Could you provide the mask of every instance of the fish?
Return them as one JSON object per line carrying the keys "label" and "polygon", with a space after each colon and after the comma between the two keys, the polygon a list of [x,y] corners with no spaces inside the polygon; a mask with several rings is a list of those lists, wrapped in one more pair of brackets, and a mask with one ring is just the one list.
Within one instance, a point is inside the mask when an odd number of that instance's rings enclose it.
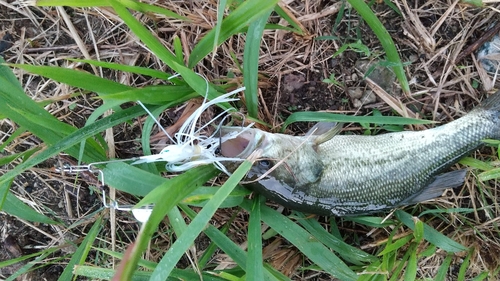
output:
{"label": "fish", "polygon": [[[248,128],[235,138],[229,139],[219,145],[222,156],[243,159],[259,149],[261,156],[254,164],[244,179],[247,187],[290,209],[313,214],[333,216],[347,216],[371,214],[418,203],[441,196],[446,189],[462,186],[468,169],[450,170],[452,166],[465,156],[484,145],[484,139],[500,139],[500,91],[488,98],[464,116],[446,124],[429,129],[418,131],[406,131],[387,133],[373,136],[361,135],[345,135],[339,134],[341,126],[319,123],[313,128],[317,131],[304,136],[294,136],[283,134],[266,132],[257,128]],[[221,127],[221,135],[240,133],[241,127]]]}

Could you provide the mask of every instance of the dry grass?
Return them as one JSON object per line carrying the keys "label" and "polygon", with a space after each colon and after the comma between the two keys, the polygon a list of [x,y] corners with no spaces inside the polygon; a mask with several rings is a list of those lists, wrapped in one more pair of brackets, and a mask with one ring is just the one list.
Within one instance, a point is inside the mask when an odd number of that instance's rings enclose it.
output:
{"label": "dry grass", "polygon": [[[404,68],[411,83],[411,95],[392,94],[378,88],[374,90],[379,98],[376,103],[353,108],[345,91],[349,88],[373,89],[371,84],[365,82],[354,67],[361,56],[350,49],[332,60],[332,55],[345,43],[360,39],[372,52],[372,60],[382,59],[382,50],[377,39],[350,9],[336,24],[336,18],[341,4],[324,1],[287,1],[279,4],[306,32],[302,36],[283,30],[265,30],[260,53],[260,118],[277,129],[294,107],[299,109],[365,113],[376,107],[385,114],[396,111],[402,114],[420,116],[442,122],[448,122],[462,116],[498,86],[493,75],[484,72],[475,59],[477,43],[485,41],[488,28],[499,27],[500,7],[478,8],[462,4],[458,1],[394,1],[404,15],[399,16],[384,4],[375,4],[375,10],[395,41],[403,60],[412,62]],[[157,57],[152,56],[110,9],[76,9],[19,7],[16,2],[0,1],[0,38],[7,31],[14,36],[13,46],[3,54],[7,62],[80,68],[91,73],[137,87],[159,83],[149,77],[125,74],[64,60],[68,58],[87,58],[143,66],[169,72]],[[75,180],[74,175],[58,175],[50,170],[58,161],[67,162],[72,160],[62,156],[49,163],[25,173],[14,182],[11,191],[35,209],[49,209],[73,227],[35,225],[1,213],[2,238],[15,237],[25,255],[31,248],[62,245],[85,234],[93,220],[93,213],[100,208],[99,198],[87,188],[97,182],[95,175],[84,175],[83,181]],[[473,248],[466,275],[469,279],[484,271],[495,271],[500,267],[499,186],[496,182],[481,183],[476,180],[476,172],[471,172],[464,189],[449,192],[445,197],[420,205],[420,209],[431,209],[436,205],[444,209],[473,208],[475,212],[467,214],[456,213],[429,215],[429,223],[463,245]],[[215,1],[168,1],[156,3],[190,19],[192,23],[151,15],[137,14],[138,18],[169,48],[173,37],[180,37],[184,54],[188,57],[193,46],[216,24],[217,8]],[[48,102],[45,109],[62,120],[77,127],[82,127],[87,117],[101,102],[90,95],[80,95],[79,90],[14,69],[27,94],[37,101]],[[241,76],[239,65],[243,58],[244,36],[237,36],[230,39],[194,68],[210,81]],[[264,250],[266,259],[285,274],[297,279],[328,280],[311,271],[304,273],[299,270],[303,262],[299,253],[284,241],[277,239],[268,243]],[[123,252],[134,239],[138,229],[137,223],[128,214],[110,213],[111,219],[99,241],[101,247]],[[138,121],[106,131],[105,138],[110,147],[109,155],[124,158],[142,154],[139,140],[142,123]],[[337,220],[344,235],[352,239],[351,231],[362,237],[359,246],[375,253],[389,234],[385,229],[372,230],[362,225]],[[157,233],[145,258],[156,262],[173,241],[173,233],[165,222]],[[419,260],[419,277],[434,277],[447,255],[444,251]],[[247,216],[241,213],[233,221],[227,235],[241,245],[245,245]],[[26,132],[4,150],[3,155],[24,150],[38,144],[39,140]],[[53,281],[66,262],[53,257],[55,263],[40,271]],[[162,115],[165,126],[173,125],[189,107],[167,111]],[[454,280],[467,254],[454,256],[447,280]],[[212,220],[217,228],[232,218],[232,210],[220,210]],[[16,125],[5,119],[0,121],[2,142],[12,133]],[[303,78],[296,89],[287,90],[285,81],[292,74]],[[138,200],[126,194],[116,193],[116,200],[122,204],[134,204]],[[223,254],[216,254],[213,258],[222,268],[234,265]],[[474,154],[475,159],[488,160],[496,151],[488,148]],[[199,255],[207,247],[205,239],[201,238],[190,254]],[[325,85],[321,81],[333,74],[344,86]],[[337,36],[339,40],[314,40],[320,36]],[[287,24],[277,16],[272,16],[270,22]],[[300,133],[303,127],[293,126],[294,133]],[[360,127],[353,125],[347,130],[360,131]],[[101,260],[96,252],[95,262],[115,262]],[[4,259],[17,255],[13,249]],[[2,173],[12,167],[2,166]],[[183,267],[191,262],[184,259]]]}

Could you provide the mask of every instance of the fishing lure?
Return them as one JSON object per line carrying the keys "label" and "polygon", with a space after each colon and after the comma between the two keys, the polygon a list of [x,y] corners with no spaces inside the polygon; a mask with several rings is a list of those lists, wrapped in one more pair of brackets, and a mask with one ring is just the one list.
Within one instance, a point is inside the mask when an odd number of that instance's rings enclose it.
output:
{"label": "fishing lure", "polygon": [[94,166],[105,163],[109,163],[109,161],[105,162],[102,162],[85,165],[72,166],[66,165],[62,167],[56,167],[55,171],[60,173],[77,174],[81,172],[89,172],[95,175],[99,180],[101,184],[97,187],[100,189],[104,208],[113,209],[120,211],[130,211],[133,215],[139,222],[144,223],[148,220],[150,215],[152,211],[153,205],[147,205],[137,208],[133,205],[119,205],[116,201],[110,200],[108,204],[108,198],[106,190],[106,185],[104,179],[104,173],[99,169]]}
{"label": "fishing lure", "polygon": [[[210,106],[217,104],[240,100],[237,98],[232,98],[235,94],[244,90],[246,88],[242,87],[207,102],[207,97],[205,96],[203,103],[185,122],[174,136],[177,141],[169,137],[173,143],[164,147],[158,154],[136,157],[132,165],[162,161],[167,162],[166,169],[172,172],[180,172],[188,170],[196,166],[209,164],[213,164],[221,171],[229,175],[231,174],[220,161],[234,161],[241,162],[242,158],[224,157],[217,154],[220,144],[237,137],[252,127],[253,123],[236,132],[219,136],[221,125],[228,116],[229,111],[234,110],[234,108],[226,109],[201,127],[196,128],[202,113]],[[202,131],[217,120],[223,118],[213,134],[209,136],[202,134]],[[140,103],[143,107],[159,126],[163,129],[159,123],[149,111],[146,107]],[[167,136],[168,132],[164,131]]]}
{"label": "fishing lure", "polygon": [[[205,78],[206,86],[206,91],[202,105],[186,120],[173,138],[169,135],[150,111],[139,101],[137,101],[165,134],[170,139],[173,144],[169,144],[157,154],[149,155],[127,159],[114,160],[75,166],[67,166],[60,168],[56,168],[56,171],[74,174],[80,172],[91,172],[100,178],[103,204],[105,208],[115,209],[121,211],[131,211],[135,218],[139,221],[143,223],[147,221],[152,211],[153,205],[148,205],[135,209],[133,205],[119,205],[114,200],[107,203],[104,179],[104,173],[95,166],[105,164],[120,161],[118,162],[133,161],[132,165],[162,161],[167,162],[166,169],[172,172],[180,172],[185,171],[197,166],[209,164],[213,164],[221,171],[228,175],[232,175],[220,161],[232,161],[240,162],[245,159],[220,156],[218,152],[220,144],[237,137],[251,128],[253,123],[232,133],[220,135],[221,126],[229,115],[230,111],[236,109],[230,108],[225,110],[205,124],[197,128],[200,116],[209,107],[213,105],[240,100],[232,96],[246,89],[242,87],[211,100],[207,102],[208,88],[208,82]],[[214,123],[221,119],[214,133],[208,136],[202,133],[206,128]]]}

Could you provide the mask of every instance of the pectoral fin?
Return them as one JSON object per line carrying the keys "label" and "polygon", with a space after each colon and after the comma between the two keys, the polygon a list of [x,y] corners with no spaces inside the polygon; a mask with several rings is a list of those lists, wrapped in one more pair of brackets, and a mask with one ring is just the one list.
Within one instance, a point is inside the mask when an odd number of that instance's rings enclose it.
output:
{"label": "pectoral fin", "polygon": [[420,193],[406,199],[402,201],[399,205],[403,206],[406,205],[410,205],[418,203],[435,198],[442,195],[445,189],[452,188],[462,185],[464,182],[467,170],[463,169],[461,170],[456,170],[442,174],[436,177],[435,180]]}

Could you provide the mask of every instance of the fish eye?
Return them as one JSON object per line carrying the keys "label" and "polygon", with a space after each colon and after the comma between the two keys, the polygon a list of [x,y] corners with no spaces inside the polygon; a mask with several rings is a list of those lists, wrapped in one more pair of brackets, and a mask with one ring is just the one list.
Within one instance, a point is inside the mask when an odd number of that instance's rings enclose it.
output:
{"label": "fish eye", "polygon": [[265,168],[268,168],[271,164],[269,160],[261,160],[260,162],[259,160],[259,165]]}
{"label": "fish eye", "polygon": [[220,155],[221,151],[221,150],[220,146],[216,148],[214,152],[216,155]]}

